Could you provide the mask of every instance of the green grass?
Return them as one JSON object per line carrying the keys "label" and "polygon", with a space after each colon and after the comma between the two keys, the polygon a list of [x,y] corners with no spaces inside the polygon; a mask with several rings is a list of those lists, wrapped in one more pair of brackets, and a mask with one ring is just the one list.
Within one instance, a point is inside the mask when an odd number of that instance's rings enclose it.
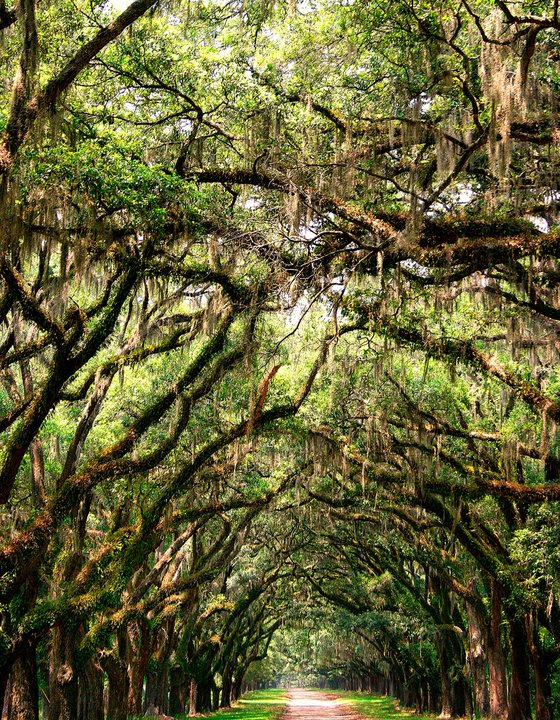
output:
{"label": "green grass", "polygon": [[280,689],[271,689],[251,692],[241,698],[237,704],[231,709],[223,710],[211,714],[207,717],[217,720],[275,720],[279,718],[287,702],[287,698],[284,690]]}
{"label": "green grass", "polygon": [[398,709],[398,701],[394,698],[386,697],[356,692],[335,691],[337,695],[340,695],[341,699],[355,710],[366,718],[373,718],[376,720],[403,720],[403,718],[412,716],[426,720],[433,720],[438,716],[425,714],[417,715],[412,711],[408,709]]}

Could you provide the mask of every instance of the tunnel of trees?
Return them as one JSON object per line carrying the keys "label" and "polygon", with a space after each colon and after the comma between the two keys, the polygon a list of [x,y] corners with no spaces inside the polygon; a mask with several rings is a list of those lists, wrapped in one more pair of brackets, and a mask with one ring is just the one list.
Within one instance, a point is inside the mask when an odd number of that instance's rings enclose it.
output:
{"label": "tunnel of trees", "polygon": [[191,714],[230,704],[247,686],[299,677],[321,685],[390,693],[417,710],[513,720],[560,718],[560,293],[559,170],[560,22],[556,0],[0,0],[2,87],[0,96],[0,705],[7,720],[119,720],[147,713]]}

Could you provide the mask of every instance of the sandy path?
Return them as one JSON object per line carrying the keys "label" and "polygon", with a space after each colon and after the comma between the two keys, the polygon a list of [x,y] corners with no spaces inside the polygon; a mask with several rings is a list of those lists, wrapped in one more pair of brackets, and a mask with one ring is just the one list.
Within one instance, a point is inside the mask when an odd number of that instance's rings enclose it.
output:
{"label": "sandy path", "polygon": [[360,720],[360,718],[338,699],[329,694],[315,691],[309,691],[301,689],[290,689],[288,692],[289,701],[286,709],[282,716],[282,720]]}

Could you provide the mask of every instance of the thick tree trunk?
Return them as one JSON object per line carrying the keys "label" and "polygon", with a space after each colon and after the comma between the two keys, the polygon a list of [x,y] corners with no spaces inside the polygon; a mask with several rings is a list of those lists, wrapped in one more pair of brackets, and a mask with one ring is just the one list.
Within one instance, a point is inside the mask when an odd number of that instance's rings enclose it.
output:
{"label": "thick tree trunk", "polygon": [[483,620],[475,608],[469,602],[467,606],[469,643],[468,662],[470,672],[472,680],[473,694],[473,709],[477,717],[487,717],[490,711],[490,701],[488,684],[486,674],[486,661],[484,645],[484,627]]}
{"label": "thick tree trunk", "polygon": [[157,702],[161,713],[167,714],[169,710],[169,660],[166,660],[158,670],[157,683]]}
{"label": "thick tree trunk", "polygon": [[175,665],[171,668],[170,675],[169,713],[173,716],[184,712],[186,707],[188,696],[188,682],[186,674],[179,665]]}
{"label": "thick tree trunk", "polygon": [[146,678],[146,689],[144,705],[146,711],[152,711],[156,710],[161,714],[166,714],[168,711],[168,692],[169,688],[168,681],[168,662],[164,661],[161,666],[158,666],[156,670],[148,671]]}
{"label": "thick tree trunk", "polygon": [[152,649],[153,655],[150,662],[155,666],[154,670],[148,672],[146,676],[146,691],[144,705],[144,712],[153,707],[161,714],[166,714],[168,710],[169,684],[169,667],[170,657],[176,641],[176,635],[174,631],[174,619],[169,619],[158,631],[154,639],[154,645]]}
{"label": "thick tree trunk", "polygon": [[516,618],[511,618],[509,622],[509,631],[511,651],[510,657],[511,671],[510,683],[508,720],[532,720],[531,708],[530,671],[527,649],[528,645],[524,622]]}
{"label": "thick tree trunk", "polygon": [[527,634],[529,642],[529,647],[533,668],[533,673],[535,689],[535,709],[537,720],[553,720],[553,715],[550,703],[551,693],[546,660],[543,658],[537,631],[537,622],[535,616],[528,616],[527,621]]}
{"label": "thick tree trunk", "polygon": [[241,695],[242,686],[244,677],[247,670],[247,666],[242,667],[235,675],[232,691],[233,695],[233,700],[237,701]]}
{"label": "thick tree trunk", "polygon": [[447,643],[445,638],[441,637],[438,642],[439,655],[440,659],[441,677],[441,703],[440,718],[451,718],[453,713],[452,684],[450,675],[451,663],[451,659],[446,649]]}
{"label": "thick tree trunk", "polygon": [[103,666],[107,674],[108,681],[107,704],[107,720],[127,720],[128,711],[127,702],[128,694],[129,690],[127,669],[125,663],[120,659],[111,654],[108,654],[103,657]]}
{"label": "thick tree trunk", "polygon": [[[38,686],[38,670],[36,644],[27,641],[21,653],[9,668],[4,668],[5,676],[4,682],[0,684],[4,691],[0,697],[4,699],[4,706],[3,710],[7,715],[8,720],[38,720],[39,709],[38,704],[39,695]],[[35,606],[38,590],[38,585],[36,573],[32,573],[22,589],[18,598],[20,613],[30,609]],[[0,674],[4,674],[1,670]]]}
{"label": "thick tree trunk", "polygon": [[4,673],[0,672],[0,716],[1,720],[5,720],[7,717],[8,709],[9,693],[10,689],[9,684],[9,673],[7,672]]}
{"label": "thick tree trunk", "polygon": [[75,668],[75,649],[77,645],[77,635],[75,631],[71,631],[63,626],[53,628],[49,672],[49,720],[73,720],[77,717],[78,697],[78,678]]}
{"label": "thick tree trunk", "polygon": [[151,635],[147,625],[134,624],[128,629],[127,638],[127,648],[129,680],[128,711],[130,715],[137,716],[142,714],[142,698],[144,682],[150,657],[150,651]]}
{"label": "thick tree trunk", "polygon": [[224,669],[222,676],[222,694],[221,698],[220,707],[227,708],[231,706],[232,677],[232,671],[229,667]]}
{"label": "thick tree trunk", "polygon": [[492,603],[490,624],[487,641],[487,656],[489,673],[490,717],[496,720],[502,720],[508,716],[508,689],[506,663],[502,640],[502,615],[501,592],[496,583],[492,582],[491,591]]}
{"label": "thick tree trunk", "polygon": [[[76,666],[76,651],[84,634],[83,624],[63,624],[53,629],[49,665],[49,720],[76,720],[78,713],[78,693],[79,685],[78,670]],[[70,581],[75,578],[83,563],[82,553],[86,534],[86,524],[92,498],[89,493],[74,509],[73,523],[71,538],[65,537],[63,542],[71,541],[71,551],[66,559],[61,580]],[[79,449],[76,449],[75,460],[79,457]]]}
{"label": "thick tree trunk", "polygon": [[103,670],[96,662],[89,660],[79,675],[78,692],[78,720],[104,720],[104,677]]}
{"label": "thick tree trunk", "polygon": [[198,686],[197,700],[198,706],[198,711],[203,713],[209,711],[211,707],[211,682],[209,678],[205,678],[204,682],[199,681]]}
{"label": "thick tree trunk", "polygon": [[28,646],[22,656],[15,661],[10,675],[7,714],[8,720],[38,720],[39,714],[36,651],[35,646]]}
{"label": "thick tree trunk", "polygon": [[465,716],[466,714],[467,705],[468,687],[466,679],[461,672],[453,683],[452,690],[452,710],[453,716]]}

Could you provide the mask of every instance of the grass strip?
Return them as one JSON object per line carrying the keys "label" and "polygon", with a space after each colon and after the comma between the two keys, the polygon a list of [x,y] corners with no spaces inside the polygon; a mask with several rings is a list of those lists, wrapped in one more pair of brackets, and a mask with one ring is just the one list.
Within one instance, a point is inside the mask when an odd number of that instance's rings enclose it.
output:
{"label": "grass strip", "polygon": [[438,716],[430,714],[423,714],[419,715],[410,709],[400,709],[398,702],[395,698],[350,691],[335,691],[340,697],[342,701],[358,713],[366,718],[372,718],[376,720],[403,720],[403,718],[412,716],[426,720],[435,720]]}
{"label": "grass strip", "polygon": [[219,720],[278,720],[287,703],[287,697],[285,691],[281,689],[271,689],[267,690],[259,690],[249,693],[241,698],[232,708],[220,710],[205,717]]}

